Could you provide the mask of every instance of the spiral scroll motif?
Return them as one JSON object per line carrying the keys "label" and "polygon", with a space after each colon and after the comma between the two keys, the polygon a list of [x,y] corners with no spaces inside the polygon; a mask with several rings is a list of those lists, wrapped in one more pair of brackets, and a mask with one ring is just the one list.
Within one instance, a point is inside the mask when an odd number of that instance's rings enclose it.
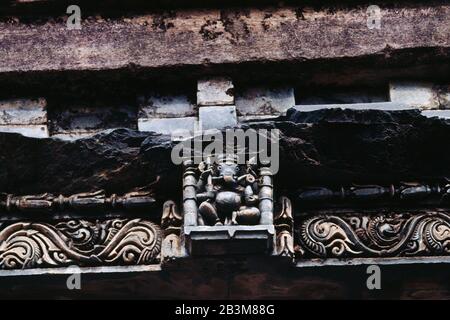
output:
{"label": "spiral scroll motif", "polygon": [[20,269],[65,266],[75,264],[81,266],[120,265],[135,265],[159,263],[162,235],[161,228],[152,222],[139,219],[128,220],[124,218],[102,221],[70,220],[54,224],[18,222],[8,226],[0,232],[0,269]]}
{"label": "spiral scroll motif", "polygon": [[432,213],[410,214],[358,215],[316,215],[306,219],[298,227],[298,242],[307,252],[303,257],[339,258],[346,257],[387,257],[410,256],[427,256],[446,255],[450,253],[450,215],[440,212]]}

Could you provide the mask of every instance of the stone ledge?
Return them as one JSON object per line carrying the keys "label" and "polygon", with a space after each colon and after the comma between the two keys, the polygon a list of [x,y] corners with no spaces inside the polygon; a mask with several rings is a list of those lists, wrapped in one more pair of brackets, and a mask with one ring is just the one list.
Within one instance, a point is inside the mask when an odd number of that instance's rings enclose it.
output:
{"label": "stone ledge", "polygon": [[151,131],[164,134],[182,134],[187,132],[191,132],[195,129],[197,118],[195,117],[183,117],[179,118],[150,118],[146,119],[144,118],[138,119],[138,130],[141,131],[151,132]]}
{"label": "stone ledge", "polygon": [[26,125],[28,126],[22,125],[0,125],[0,132],[11,133],[18,133],[22,135],[27,137],[38,138],[45,138],[49,137],[49,133],[48,130],[47,125]]}
{"label": "stone ledge", "polygon": [[9,277],[44,275],[70,275],[75,273],[86,274],[98,274],[121,273],[149,272],[161,271],[161,267],[158,263],[154,265],[123,266],[111,266],[89,267],[81,267],[76,269],[72,267],[60,268],[40,268],[20,270],[0,270],[0,277]]}
{"label": "stone ledge", "polygon": [[424,110],[423,112],[422,110],[422,115],[423,115],[430,118],[435,117],[441,118],[444,119],[450,119],[450,110]]}
{"label": "stone ledge", "polygon": [[317,259],[299,260],[295,263],[297,268],[308,268],[336,266],[340,266],[344,267],[347,266],[370,265],[400,265],[423,264],[450,264],[450,257],[446,256],[434,256],[432,257],[405,257],[383,258],[361,258],[339,259],[335,258],[327,259]]}
{"label": "stone ledge", "polygon": [[396,111],[416,109],[416,107],[408,105],[403,103],[393,102],[381,102],[379,103],[366,103],[344,104],[329,104],[307,105],[297,105],[293,108],[300,112],[309,112],[324,109],[340,109],[363,110],[373,110]]}
{"label": "stone ledge", "polygon": [[263,253],[270,254],[274,244],[275,229],[273,225],[260,225],[248,226],[240,225],[238,226],[184,226],[184,232],[186,239],[188,250],[192,255],[223,255],[259,253]]}
{"label": "stone ledge", "polygon": [[46,109],[47,103],[44,98],[40,98],[36,99],[18,99],[4,100],[0,101],[0,125],[39,125],[46,124],[47,120],[47,113]]}

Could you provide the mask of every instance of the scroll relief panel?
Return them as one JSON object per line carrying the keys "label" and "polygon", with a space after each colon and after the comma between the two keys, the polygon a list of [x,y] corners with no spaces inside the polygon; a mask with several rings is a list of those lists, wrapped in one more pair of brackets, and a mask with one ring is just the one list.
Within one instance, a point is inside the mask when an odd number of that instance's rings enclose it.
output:
{"label": "scroll relief panel", "polygon": [[365,214],[313,215],[302,219],[295,229],[298,247],[298,258],[334,258],[357,257],[399,257],[448,255],[450,251],[450,212],[446,211],[442,212],[390,213],[369,215]]}
{"label": "scroll relief panel", "polygon": [[46,223],[20,222],[11,224],[3,228],[0,232],[0,269],[20,269],[54,267],[62,267],[72,265],[77,265],[81,267],[112,265],[141,265],[158,263],[161,247],[161,228],[152,222],[139,219],[112,219],[103,221],[73,220]]}
{"label": "scroll relief panel", "polygon": [[[66,197],[61,195],[57,196],[50,194],[19,196],[3,194],[0,199],[0,209],[5,219],[0,224],[0,269],[20,269],[60,267],[75,265],[82,267],[159,264],[161,258],[162,232],[160,226],[149,220],[142,218],[128,218],[131,214],[123,215],[119,214],[120,218],[106,219],[81,219],[77,218],[53,219],[52,215],[56,213],[70,215],[70,213],[81,211],[87,216],[93,212],[106,212],[110,213],[116,210],[123,212],[138,208],[151,207],[155,200],[148,192],[144,191],[131,192],[122,196],[112,195],[107,197],[102,190],[97,192],[77,194]],[[8,220],[19,220],[12,223]]]}
{"label": "scroll relief panel", "polygon": [[[297,217],[295,229],[296,254],[299,259],[324,258],[342,258],[365,257],[371,258],[429,256],[444,256],[450,254],[450,210],[448,209],[450,189],[448,182],[431,184],[421,183],[404,183],[385,187],[381,186],[356,186],[334,190],[327,188],[318,188],[302,190],[298,193],[297,200],[306,208],[313,206],[315,209],[306,209]],[[319,202],[335,205],[335,207],[326,209],[316,209]],[[340,202],[346,205],[353,203],[354,207],[350,209],[338,209]],[[377,209],[373,207],[381,203],[381,207]]]}

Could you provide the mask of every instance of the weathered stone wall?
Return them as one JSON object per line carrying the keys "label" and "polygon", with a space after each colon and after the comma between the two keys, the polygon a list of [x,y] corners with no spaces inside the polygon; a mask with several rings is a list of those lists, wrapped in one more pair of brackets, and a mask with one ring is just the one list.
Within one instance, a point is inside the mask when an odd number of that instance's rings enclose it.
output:
{"label": "weathered stone wall", "polygon": [[[203,122],[206,127],[280,128],[280,170],[274,181],[275,196],[290,195],[295,206],[299,188],[315,185],[329,186],[378,184],[389,185],[418,181],[448,183],[450,155],[447,145],[450,134],[449,120],[423,117],[423,113],[448,117],[448,89],[450,65],[450,5],[445,1],[416,1],[382,2],[381,29],[367,28],[367,3],[363,1],[327,2],[321,5],[298,1],[276,6],[270,1],[233,6],[222,1],[204,6],[197,1],[193,6],[161,0],[162,8],[152,5],[140,10],[142,2],[135,0],[130,8],[121,3],[107,9],[81,1],[83,17],[82,30],[67,30],[64,2],[16,1],[17,6],[0,5],[0,62],[0,126],[0,159],[0,193],[3,209],[0,223],[3,228],[18,219],[22,229],[44,228],[59,229],[47,223],[64,204],[63,197],[51,198],[52,208],[33,216],[25,209],[27,203],[9,205],[12,195],[50,193],[67,195],[104,189],[111,203],[120,194],[147,187],[156,201],[146,212],[132,212],[129,218],[144,217],[159,224],[163,200],[181,201],[181,168],[171,162],[170,153],[174,143],[169,136],[149,132],[171,133],[172,129]],[[372,298],[362,286],[366,282],[353,279],[352,269],[341,269],[336,276],[322,271],[301,271],[294,267],[285,272],[283,263],[264,264],[251,258],[237,262],[232,258],[227,261],[202,262],[178,261],[161,273],[124,275],[141,283],[131,290],[136,297],[165,298],[219,298]],[[325,105],[298,103],[295,96],[302,94],[299,84],[306,93],[311,88],[354,86],[369,88],[385,87],[386,100],[375,97],[376,103]],[[439,298],[448,294],[448,286],[442,285],[445,272],[434,273],[428,265],[428,273],[418,280],[415,270],[399,267],[396,272],[410,271],[406,281],[391,282],[383,297],[421,297],[424,290]],[[12,283],[2,277],[0,286],[9,288],[1,293],[28,292],[27,283]],[[98,277],[88,282],[85,297],[98,295]],[[128,282],[122,277],[118,285],[124,292],[110,292],[112,296],[128,294]],[[102,261],[82,256],[83,266],[98,266]],[[295,209],[297,228],[304,222],[303,211]],[[47,137],[35,140],[9,131],[25,133],[33,129],[29,135]],[[108,273],[119,270],[86,268],[86,272]],[[43,281],[37,292],[52,288]],[[105,212],[95,213],[88,218],[101,218]],[[160,263],[166,256],[160,255],[151,260]],[[212,76],[224,77],[215,86]],[[59,291],[48,291],[50,296],[60,296]],[[69,211],[57,219],[73,217]],[[161,270],[158,263],[152,271]],[[295,244],[301,246],[296,234]],[[363,257],[373,258],[372,252]]]}

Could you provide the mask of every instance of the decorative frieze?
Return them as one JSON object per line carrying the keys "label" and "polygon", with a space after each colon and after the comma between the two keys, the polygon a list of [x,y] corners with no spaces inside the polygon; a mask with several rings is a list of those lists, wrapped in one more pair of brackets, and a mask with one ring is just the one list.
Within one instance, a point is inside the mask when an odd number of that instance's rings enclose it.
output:
{"label": "decorative frieze", "polygon": [[450,251],[450,216],[448,211],[430,211],[417,213],[405,212],[398,213],[394,212],[369,215],[365,214],[317,214],[302,218],[296,227],[296,242],[304,252],[298,254],[298,259],[326,258],[377,257],[399,257],[448,255]]}
{"label": "decorative frieze", "polygon": [[105,221],[73,220],[46,223],[36,222],[19,222],[7,226],[3,225],[0,234],[0,269],[20,269],[54,267],[62,267],[72,265],[77,265],[81,267],[88,266],[121,265],[141,265],[159,263],[162,237],[161,229],[155,223],[140,219],[114,219]]}

